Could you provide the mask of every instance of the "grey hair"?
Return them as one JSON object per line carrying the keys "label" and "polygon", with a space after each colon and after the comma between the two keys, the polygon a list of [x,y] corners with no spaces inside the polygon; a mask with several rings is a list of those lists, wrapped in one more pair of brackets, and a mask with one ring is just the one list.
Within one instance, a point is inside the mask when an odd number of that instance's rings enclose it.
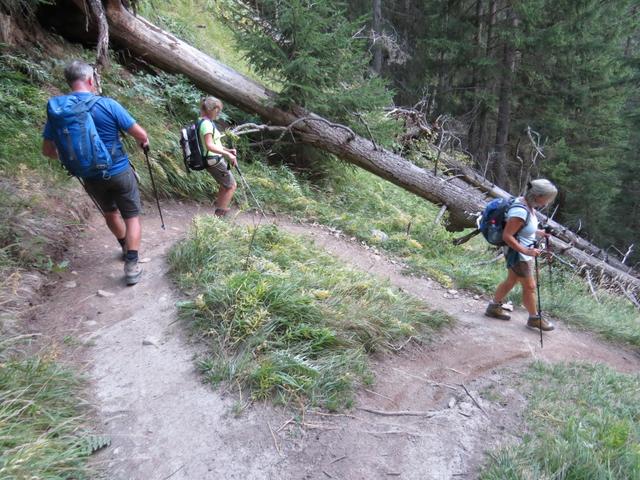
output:
{"label": "grey hair", "polygon": [[542,197],[550,197],[549,203],[553,202],[558,192],[557,187],[550,181],[546,179],[536,179],[529,182],[527,186],[528,188],[525,194],[525,198],[528,203],[532,203],[536,199]]}
{"label": "grey hair", "polygon": [[223,103],[217,98],[211,96],[207,96],[202,99],[200,105],[201,109],[207,114],[211,114],[217,108],[220,112],[223,108]]}
{"label": "grey hair", "polygon": [[67,64],[64,70],[64,75],[67,82],[71,87],[74,83],[79,80],[86,80],[92,77],[94,73],[93,67],[86,63],[78,60],[75,60],[68,64]]}

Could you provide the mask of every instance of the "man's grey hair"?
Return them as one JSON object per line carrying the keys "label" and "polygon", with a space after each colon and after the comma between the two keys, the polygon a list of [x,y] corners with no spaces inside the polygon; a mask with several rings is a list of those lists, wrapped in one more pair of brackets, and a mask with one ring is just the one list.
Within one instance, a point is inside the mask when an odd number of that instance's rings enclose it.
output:
{"label": "man's grey hair", "polygon": [[549,203],[556,199],[555,198],[558,192],[556,186],[550,181],[546,179],[537,179],[532,181],[528,184],[528,188],[525,194],[525,198],[528,203],[532,203],[535,199],[543,197],[549,197],[550,199]]}
{"label": "man's grey hair", "polygon": [[66,65],[64,71],[64,75],[67,82],[71,87],[75,81],[80,80],[87,80],[93,76],[94,70],[92,66],[84,62],[76,60]]}

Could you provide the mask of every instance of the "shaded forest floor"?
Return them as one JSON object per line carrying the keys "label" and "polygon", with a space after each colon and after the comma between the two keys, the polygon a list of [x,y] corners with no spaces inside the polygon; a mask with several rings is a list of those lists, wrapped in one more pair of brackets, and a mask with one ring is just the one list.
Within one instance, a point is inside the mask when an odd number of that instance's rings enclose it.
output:
{"label": "shaded forest floor", "polygon": [[[247,403],[247,393],[233,385],[214,390],[204,383],[193,362],[200,349],[177,316],[176,302],[182,297],[167,274],[166,252],[187,233],[194,215],[212,213],[207,207],[173,202],[164,206],[167,231],[160,230],[158,216],[150,211],[144,219],[143,258],[147,259],[142,283],[130,288],[123,286],[120,253],[100,219],[94,216],[72,249],[69,269],[31,314],[30,331],[44,333],[52,341],[74,346],[71,360],[84,366],[96,410],[96,431],[111,436],[113,445],[95,457],[97,467],[107,472],[108,478],[183,479],[269,479],[476,478],[487,450],[516,441],[523,428],[521,416],[527,402],[517,387],[519,377],[533,358],[547,362],[581,361],[606,364],[621,372],[638,372],[640,357],[631,350],[607,343],[592,335],[572,330],[559,321],[555,332],[546,336],[541,350],[537,333],[525,330],[525,313],[517,308],[511,323],[484,318],[485,299],[459,292],[453,293],[430,280],[402,275],[402,265],[329,229],[273,217],[261,223],[275,222],[281,229],[309,239],[338,259],[394,285],[454,317],[457,322],[428,345],[407,344],[398,354],[381,354],[373,357],[374,384],[358,391],[354,410],[338,414],[279,407],[264,403]],[[252,225],[257,218],[241,213],[235,221]],[[367,410],[397,413],[387,417]],[[107,291],[107,296],[97,295],[98,290]],[[425,415],[405,415],[421,411]]]}

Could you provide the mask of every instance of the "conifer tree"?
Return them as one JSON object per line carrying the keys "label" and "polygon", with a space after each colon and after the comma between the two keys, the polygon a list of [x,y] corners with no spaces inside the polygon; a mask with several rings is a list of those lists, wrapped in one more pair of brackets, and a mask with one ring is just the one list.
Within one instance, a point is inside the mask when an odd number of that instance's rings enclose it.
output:
{"label": "conifer tree", "polygon": [[281,86],[279,98],[282,105],[298,104],[332,119],[354,125],[358,123],[352,114],[377,110],[392,103],[392,96],[381,77],[369,74],[369,66],[372,57],[368,49],[368,42],[365,30],[368,18],[359,16],[352,20],[346,17],[346,3],[336,0],[262,0],[254,2],[255,10],[251,10],[235,2],[231,4],[229,19],[234,26],[239,44],[254,67],[260,74],[269,78],[276,84]]}

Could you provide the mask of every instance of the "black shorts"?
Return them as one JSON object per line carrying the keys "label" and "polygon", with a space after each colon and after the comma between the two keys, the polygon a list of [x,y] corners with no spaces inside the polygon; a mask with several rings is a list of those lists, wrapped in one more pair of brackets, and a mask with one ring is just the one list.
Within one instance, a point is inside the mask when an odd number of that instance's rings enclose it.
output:
{"label": "black shorts", "polygon": [[127,219],[139,216],[141,211],[140,195],[136,178],[132,168],[128,167],[125,171],[112,177],[107,180],[90,180],[88,179],[84,181],[86,191],[95,200],[105,213],[113,212],[119,210],[123,218]]}

